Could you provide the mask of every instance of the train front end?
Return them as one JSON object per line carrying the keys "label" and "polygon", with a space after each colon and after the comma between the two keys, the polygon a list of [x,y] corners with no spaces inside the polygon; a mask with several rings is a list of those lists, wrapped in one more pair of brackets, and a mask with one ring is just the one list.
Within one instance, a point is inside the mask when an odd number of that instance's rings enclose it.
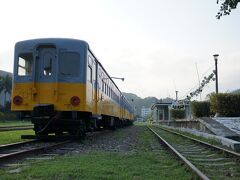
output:
{"label": "train front end", "polygon": [[[86,58],[86,52],[88,45],[84,41],[61,39],[37,39],[18,42],[15,46],[14,63],[14,72],[12,96],[12,100],[11,107],[12,111],[18,111],[23,118],[29,117],[33,119],[35,134],[61,133],[64,131],[73,131],[75,134],[77,130],[75,126],[79,126],[78,116],[78,112],[82,112],[86,111],[85,99],[86,95],[86,80],[84,67],[86,66],[84,59]],[[68,121],[72,119],[72,123]]]}

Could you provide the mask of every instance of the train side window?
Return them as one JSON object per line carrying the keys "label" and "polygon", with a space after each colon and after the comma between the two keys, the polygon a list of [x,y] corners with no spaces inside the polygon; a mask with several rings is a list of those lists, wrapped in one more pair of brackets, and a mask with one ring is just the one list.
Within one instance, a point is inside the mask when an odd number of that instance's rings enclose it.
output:
{"label": "train side window", "polygon": [[27,53],[19,55],[18,60],[18,76],[30,76],[32,74],[33,66],[33,55],[30,53]]}
{"label": "train side window", "polygon": [[87,77],[89,82],[92,83],[92,79],[93,81],[92,76],[92,66],[91,68],[88,64],[87,73]]}
{"label": "train side window", "polygon": [[67,76],[78,77],[80,73],[80,54],[75,52],[63,52],[59,54],[59,71],[60,75],[65,76]]}
{"label": "train side window", "polygon": [[101,85],[102,81],[101,80],[101,75],[100,70],[99,68],[98,75],[98,89],[101,89]]}

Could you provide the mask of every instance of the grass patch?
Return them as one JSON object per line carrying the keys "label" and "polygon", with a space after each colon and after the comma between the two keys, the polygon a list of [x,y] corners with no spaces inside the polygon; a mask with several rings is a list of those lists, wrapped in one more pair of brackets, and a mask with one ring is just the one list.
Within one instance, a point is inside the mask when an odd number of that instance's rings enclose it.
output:
{"label": "grass patch", "polygon": [[[0,169],[0,177],[3,179],[185,179],[196,179],[195,175],[192,174],[187,167],[183,165],[168,153],[164,148],[160,146],[153,134],[144,126],[138,126],[139,130],[136,134],[136,140],[137,142],[133,150],[124,152],[91,151],[90,153],[81,154],[58,156],[52,160],[47,161],[37,160],[31,160],[20,162],[23,164],[27,164],[27,167],[18,173],[9,173],[9,171],[14,168]],[[116,136],[122,138],[117,132]],[[156,147],[153,151],[152,147]]]}
{"label": "grass patch", "polygon": [[172,159],[167,155],[156,156],[154,153],[140,153],[133,155],[127,155],[116,153],[108,153],[92,152],[92,153],[79,156],[71,156],[59,157],[51,161],[46,161],[37,163],[19,173],[15,174],[10,174],[6,173],[2,170],[0,170],[0,174],[1,178],[6,179],[177,179],[191,179],[190,173],[186,173],[184,166],[180,166],[178,162]]}
{"label": "grass patch", "polygon": [[33,135],[34,133],[34,131],[32,130],[18,130],[16,131],[6,131],[0,132],[0,145],[5,144],[13,143],[23,141],[25,140],[21,139],[21,135],[26,135],[24,134]]}
{"label": "grass patch", "polygon": [[0,125],[1,127],[8,126],[21,126],[28,125],[32,125],[31,121],[21,121],[13,120],[15,121],[11,120],[12,121],[8,120],[0,120]]}

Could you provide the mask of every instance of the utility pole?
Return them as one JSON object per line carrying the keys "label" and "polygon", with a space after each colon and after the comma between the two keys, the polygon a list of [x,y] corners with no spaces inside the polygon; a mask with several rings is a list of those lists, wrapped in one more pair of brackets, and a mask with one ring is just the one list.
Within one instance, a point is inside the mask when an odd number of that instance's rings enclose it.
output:
{"label": "utility pole", "polygon": [[178,100],[178,91],[174,91],[176,92],[176,103]]}
{"label": "utility pole", "polygon": [[[199,74],[198,70],[197,63],[195,63],[197,73],[199,86],[200,88],[200,81]],[[202,101],[201,95],[201,91],[199,94],[200,94],[200,101]]]}
{"label": "utility pole", "polygon": [[218,94],[218,66],[217,68],[218,58],[219,54],[214,54],[213,57],[214,55],[215,65],[215,69],[216,83],[216,94]]}

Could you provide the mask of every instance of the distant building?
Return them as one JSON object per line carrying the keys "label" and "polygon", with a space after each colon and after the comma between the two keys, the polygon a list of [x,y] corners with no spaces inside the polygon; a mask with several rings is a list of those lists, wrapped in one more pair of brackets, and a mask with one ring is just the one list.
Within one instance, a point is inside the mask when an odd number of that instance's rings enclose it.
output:
{"label": "distant building", "polygon": [[143,118],[149,115],[150,113],[151,115],[151,108],[146,108],[143,106],[141,110],[141,115]]}
{"label": "distant building", "polygon": [[171,103],[158,102],[153,105],[152,105],[151,109],[153,113],[153,122],[157,122],[167,120],[171,120],[171,113],[170,108],[171,110],[172,103]]}
{"label": "distant building", "polygon": [[[4,101],[5,95],[3,91],[1,92],[0,93],[0,106],[3,106],[4,105]],[[12,77],[12,73],[0,70],[0,77],[6,77],[4,76],[8,75]],[[7,93],[6,98],[6,102],[10,102],[11,100],[10,94]]]}
{"label": "distant building", "polygon": [[135,119],[139,122],[143,122],[145,120],[141,117],[137,117],[139,118]]}

